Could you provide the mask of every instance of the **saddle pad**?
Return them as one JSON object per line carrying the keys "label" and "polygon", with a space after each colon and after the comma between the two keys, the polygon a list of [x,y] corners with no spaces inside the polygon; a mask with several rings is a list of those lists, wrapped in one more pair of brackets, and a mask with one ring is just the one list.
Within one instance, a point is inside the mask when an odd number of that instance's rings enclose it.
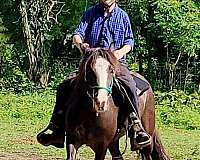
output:
{"label": "saddle pad", "polygon": [[144,76],[143,78],[140,74],[136,73],[131,73],[135,82],[136,82],[137,91],[137,95],[139,96],[143,94],[146,90],[148,90],[150,86],[149,85],[149,84],[145,78],[144,80]]}

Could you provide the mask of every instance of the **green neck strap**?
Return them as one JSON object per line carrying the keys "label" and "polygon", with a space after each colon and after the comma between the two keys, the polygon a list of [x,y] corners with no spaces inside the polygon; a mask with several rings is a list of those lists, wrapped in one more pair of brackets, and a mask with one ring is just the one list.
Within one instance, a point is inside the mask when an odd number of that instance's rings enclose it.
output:
{"label": "green neck strap", "polygon": [[99,86],[95,86],[93,88],[99,89],[103,89],[106,90],[110,95],[112,92],[112,87],[103,87]]}

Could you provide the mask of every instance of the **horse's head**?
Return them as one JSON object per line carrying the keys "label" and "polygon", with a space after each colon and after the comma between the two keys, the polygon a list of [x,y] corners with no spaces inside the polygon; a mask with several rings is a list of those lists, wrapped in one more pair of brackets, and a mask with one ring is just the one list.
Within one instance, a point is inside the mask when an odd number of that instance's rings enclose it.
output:
{"label": "horse's head", "polygon": [[103,49],[96,49],[98,48],[94,49],[86,50],[86,52],[82,61],[80,69],[82,69],[83,70],[79,72],[83,72],[85,80],[90,87],[90,94],[94,101],[94,107],[96,110],[96,112],[106,111],[108,108],[108,99],[112,92],[113,83],[114,77],[115,79],[115,74],[119,67],[119,63],[111,51]]}

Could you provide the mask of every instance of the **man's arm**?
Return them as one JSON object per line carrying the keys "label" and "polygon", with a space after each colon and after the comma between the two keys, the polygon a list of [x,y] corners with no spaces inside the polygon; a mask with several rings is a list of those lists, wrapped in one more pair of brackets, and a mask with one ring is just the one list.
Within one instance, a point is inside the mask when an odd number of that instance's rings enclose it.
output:
{"label": "man's arm", "polygon": [[84,50],[89,47],[89,44],[87,43],[83,43],[83,41],[80,36],[81,35],[75,34],[73,37],[73,44],[75,44],[78,49],[82,52],[82,50]]}
{"label": "man's arm", "polygon": [[122,48],[119,49],[114,51],[114,53],[115,57],[119,60],[120,59],[124,56],[129,52],[131,51],[134,45],[134,41],[133,34],[130,21],[128,15],[125,15],[124,20],[125,31],[124,34],[124,40]]}
{"label": "man's arm", "polygon": [[131,51],[132,47],[131,45],[127,44],[125,45],[120,49],[114,51],[113,53],[115,57],[119,60],[120,59],[129,52]]}
{"label": "man's arm", "polygon": [[85,32],[88,26],[89,20],[91,16],[91,8],[89,8],[84,14],[79,24],[75,30],[73,36],[73,42],[80,51],[82,52],[82,50],[88,47],[89,47],[89,45],[84,43],[83,43],[85,36]]}

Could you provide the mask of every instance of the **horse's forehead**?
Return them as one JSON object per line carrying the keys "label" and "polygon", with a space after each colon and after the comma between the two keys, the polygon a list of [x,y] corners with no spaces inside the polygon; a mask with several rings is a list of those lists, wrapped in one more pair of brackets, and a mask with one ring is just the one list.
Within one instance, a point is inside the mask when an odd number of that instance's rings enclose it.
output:
{"label": "horse's forehead", "polygon": [[101,68],[102,68],[106,69],[109,65],[110,64],[106,59],[102,57],[98,57],[96,60],[95,67],[96,69]]}

